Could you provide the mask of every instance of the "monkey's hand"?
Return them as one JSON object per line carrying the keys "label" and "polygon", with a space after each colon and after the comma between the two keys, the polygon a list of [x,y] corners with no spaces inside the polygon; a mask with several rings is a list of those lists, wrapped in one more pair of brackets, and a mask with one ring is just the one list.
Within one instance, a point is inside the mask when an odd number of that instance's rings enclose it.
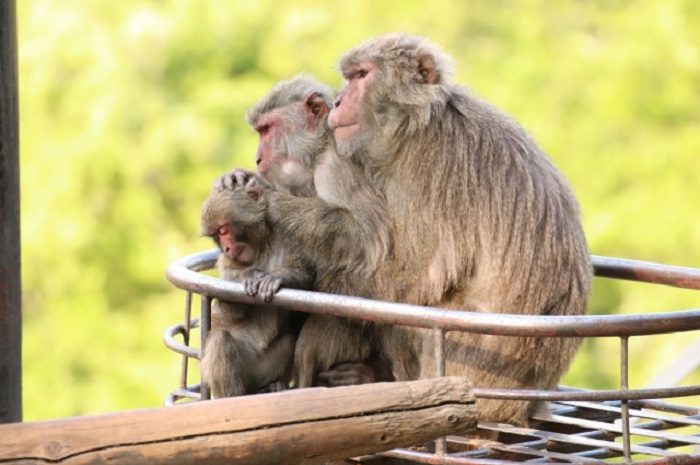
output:
{"label": "monkey's hand", "polygon": [[265,273],[256,269],[248,268],[241,272],[241,280],[244,286],[246,294],[250,296],[254,296],[258,294],[261,280],[265,275]]}
{"label": "monkey's hand", "polygon": [[366,364],[361,362],[347,362],[334,365],[328,371],[320,372],[316,375],[315,386],[334,387],[356,385],[370,383],[375,381],[375,374],[373,368]]}
{"label": "monkey's hand", "polygon": [[279,290],[283,282],[283,278],[276,273],[272,273],[268,274],[261,277],[258,282],[258,293],[265,302],[269,302],[277,291]]}
{"label": "monkey's hand", "polygon": [[239,169],[234,169],[234,170],[216,179],[213,186],[214,189],[220,192],[224,190],[234,190],[235,188],[245,186],[254,175],[252,172]]}
{"label": "monkey's hand", "polygon": [[246,183],[246,193],[252,198],[256,200],[261,198],[265,198],[266,192],[275,190],[274,186],[266,180],[260,176],[254,176]]}

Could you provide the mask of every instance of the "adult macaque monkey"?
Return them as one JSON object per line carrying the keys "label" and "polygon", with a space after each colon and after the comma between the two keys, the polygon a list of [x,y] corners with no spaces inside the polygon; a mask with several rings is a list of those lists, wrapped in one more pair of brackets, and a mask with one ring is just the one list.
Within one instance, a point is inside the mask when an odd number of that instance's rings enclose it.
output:
{"label": "adult macaque monkey", "polygon": [[[389,35],[366,42],[344,55],[339,66],[347,82],[328,117],[339,155],[361,165],[382,200],[381,213],[367,213],[368,204],[357,201],[340,179],[316,177],[320,198],[354,206],[347,217],[319,215],[320,207],[300,207],[270,197],[271,216],[307,251],[326,259],[343,256],[349,269],[356,269],[375,280],[368,288],[372,297],[385,300],[483,312],[552,315],[584,314],[592,271],[574,195],[563,176],[556,170],[538,146],[515,121],[450,81],[450,58],[423,39],[404,35]],[[449,331],[446,346],[446,373],[467,376],[476,386],[510,388],[552,388],[567,369],[580,342],[575,339],[502,337]],[[384,339],[397,380],[434,376],[433,335],[427,330],[397,327],[387,330]],[[477,404],[479,419],[524,424],[535,403],[523,401],[479,400]],[[380,224],[391,231],[391,248],[382,246],[389,242],[372,230]]]}
{"label": "adult macaque monkey", "polygon": [[[369,296],[373,282],[370,270],[387,251],[388,231],[383,199],[365,176],[361,166],[350,160],[339,158],[333,148],[326,120],[334,95],[329,88],[306,76],[301,75],[279,83],[249,111],[247,118],[250,125],[258,132],[260,139],[256,160],[259,173],[274,185],[275,189],[258,193],[270,200],[269,219],[273,229],[283,235],[296,236],[288,229],[314,228],[313,238],[299,243],[297,252],[307,254],[307,248],[319,248],[320,254],[313,253],[316,278],[313,288],[323,292]],[[294,367],[296,385],[301,388],[316,385],[336,386],[392,379],[387,360],[378,350],[373,326],[330,316],[310,315],[303,324],[296,346]],[[235,171],[221,182],[232,185],[247,175],[242,171]]]}
{"label": "adult macaque monkey", "polygon": [[[284,238],[269,228],[266,222],[266,205],[255,189],[241,185],[246,179],[240,175],[228,177],[228,188],[222,179],[218,179],[202,207],[201,222],[202,234],[213,238],[222,253],[217,262],[217,267],[223,279],[243,281],[247,294],[258,294],[267,302],[280,287],[308,288],[314,280],[313,269],[303,258],[292,252]],[[296,335],[287,310],[261,305],[250,305],[216,301],[212,310],[212,328],[206,340],[201,361],[203,380],[210,385],[215,397],[225,397],[285,389],[290,380]]]}

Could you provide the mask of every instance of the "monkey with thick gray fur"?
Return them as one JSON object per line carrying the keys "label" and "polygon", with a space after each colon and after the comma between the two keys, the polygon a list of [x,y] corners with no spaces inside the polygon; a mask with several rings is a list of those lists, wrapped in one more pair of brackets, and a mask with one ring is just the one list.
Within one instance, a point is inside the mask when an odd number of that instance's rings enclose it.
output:
{"label": "monkey with thick gray fur", "polygon": [[[310,243],[305,241],[297,246],[300,253],[307,253],[307,248],[320,248],[322,253],[308,255],[322,260],[312,260],[317,274],[313,289],[322,292],[366,296],[372,295],[373,279],[368,270],[377,263],[388,248],[389,232],[381,194],[366,177],[361,165],[337,155],[333,147],[326,120],[334,94],[328,87],[307,76],[301,75],[278,84],[248,112],[247,120],[260,136],[256,160],[259,173],[277,188],[263,193],[277,208],[269,210],[271,224],[275,227],[278,215],[287,211],[309,223],[304,227],[318,227],[325,235]],[[298,388],[319,385],[335,386],[393,379],[387,358],[379,351],[374,325],[330,316],[310,315],[303,324],[295,350],[295,378]],[[352,246],[353,254],[346,253]]]}
{"label": "monkey with thick gray fur", "polygon": [[[343,263],[363,276],[357,294],[383,300],[482,312],[542,315],[579,315],[585,313],[592,271],[577,204],[570,187],[532,138],[511,118],[451,81],[450,57],[422,38],[397,34],[372,39],[346,53],[339,66],[347,82],[328,117],[340,160],[350,161],[361,176],[351,178],[334,176],[316,177],[319,196],[301,201],[273,192],[268,202],[272,223],[319,263]],[[570,363],[580,342],[576,339],[503,337],[452,331],[446,334],[446,374],[466,376],[475,386],[507,388],[553,388]],[[398,380],[432,376],[436,373],[432,332],[416,328],[396,327],[383,330],[382,340]],[[477,403],[479,420],[524,424],[535,406],[533,402],[479,399]],[[371,206],[347,186],[360,181],[372,194]]]}

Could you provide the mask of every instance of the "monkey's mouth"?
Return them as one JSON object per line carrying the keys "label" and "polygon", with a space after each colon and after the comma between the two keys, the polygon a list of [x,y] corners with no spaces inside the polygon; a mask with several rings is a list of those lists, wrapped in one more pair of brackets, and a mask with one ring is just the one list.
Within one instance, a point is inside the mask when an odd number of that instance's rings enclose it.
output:
{"label": "monkey's mouth", "polygon": [[355,133],[359,128],[359,123],[350,123],[346,124],[340,124],[332,128],[333,134],[336,139],[342,139],[347,137]]}
{"label": "monkey's mouth", "polygon": [[223,249],[223,253],[227,256],[232,260],[237,260],[238,258],[242,253],[244,251],[245,247],[241,245],[237,245],[232,247],[227,247]]}

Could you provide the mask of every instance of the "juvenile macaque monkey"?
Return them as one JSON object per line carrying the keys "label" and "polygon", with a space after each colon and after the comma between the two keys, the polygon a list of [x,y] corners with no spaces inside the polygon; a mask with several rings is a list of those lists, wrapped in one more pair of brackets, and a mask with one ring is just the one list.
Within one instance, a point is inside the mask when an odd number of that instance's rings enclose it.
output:
{"label": "juvenile macaque monkey", "polygon": [[[280,287],[308,288],[314,280],[312,267],[300,256],[292,252],[286,240],[269,228],[265,220],[266,208],[265,202],[251,186],[256,180],[249,181],[247,187],[240,184],[248,179],[240,174],[228,179],[228,188],[223,180],[217,180],[202,208],[201,220],[202,234],[213,238],[222,252],[216,264],[223,279],[243,281],[247,294],[258,294],[267,302]],[[201,361],[203,381],[210,385],[215,397],[226,397],[285,389],[290,380],[296,335],[288,311],[265,305],[250,305],[216,301],[212,310],[212,328],[206,340]]]}
{"label": "juvenile macaque monkey", "polygon": [[[339,66],[347,82],[328,117],[340,159],[362,168],[372,201],[362,201],[339,176],[315,177],[319,198],[291,201],[271,194],[269,205],[274,227],[280,229],[318,262],[343,262],[363,278],[360,294],[383,300],[484,312],[547,315],[568,315],[585,313],[592,272],[577,205],[569,185],[527,133],[512,119],[451,81],[450,58],[423,39],[405,35],[390,35],[367,41],[344,55]],[[552,388],[567,369],[579,344],[578,339],[501,337],[449,331],[446,343],[446,374],[467,376],[475,386],[509,388]],[[386,328],[381,337],[393,364],[393,375],[401,380],[433,376],[436,372],[432,333],[419,328]],[[476,401],[480,420],[524,424],[535,406],[531,401],[480,400]],[[332,208],[341,204],[349,215]]]}
{"label": "juvenile macaque monkey", "polygon": [[[289,236],[289,229],[312,228],[314,240],[305,240],[295,247],[306,255],[309,248],[319,248],[321,253],[313,253],[316,278],[313,289],[324,292],[368,296],[372,294],[373,278],[366,272],[380,261],[388,248],[389,234],[383,198],[366,176],[361,166],[351,160],[338,157],[332,145],[326,121],[333,95],[327,87],[306,76],[298,76],[290,80],[281,82],[248,112],[248,123],[259,133],[260,141],[256,159],[259,173],[278,188],[259,193],[269,199],[271,228]],[[387,359],[378,350],[373,326],[330,316],[310,315],[305,322],[298,339],[295,356],[295,375],[297,386],[354,384],[392,378]]]}

